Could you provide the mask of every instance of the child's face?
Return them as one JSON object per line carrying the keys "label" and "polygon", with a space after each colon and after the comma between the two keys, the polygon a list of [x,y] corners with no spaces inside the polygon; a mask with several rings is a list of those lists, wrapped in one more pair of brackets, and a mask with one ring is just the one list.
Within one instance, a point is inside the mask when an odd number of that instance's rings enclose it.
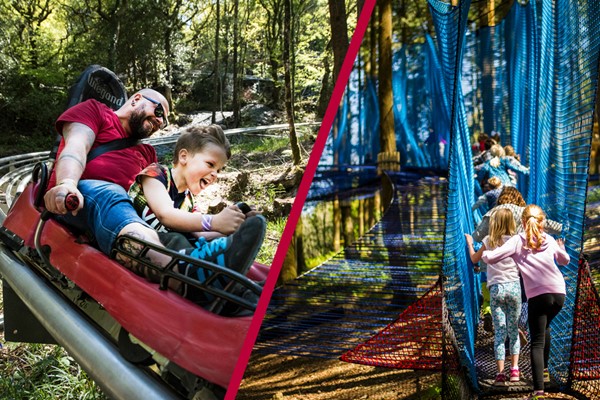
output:
{"label": "child's face", "polygon": [[203,190],[211,184],[215,183],[217,179],[217,173],[223,169],[227,161],[227,156],[225,152],[220,146],[210,143],[206,145],[202,151],[192,154],[186,151],[185,154],[180,154],[180,163],[183,168],[183,175],[188,188],[194,195],[198,195]]}

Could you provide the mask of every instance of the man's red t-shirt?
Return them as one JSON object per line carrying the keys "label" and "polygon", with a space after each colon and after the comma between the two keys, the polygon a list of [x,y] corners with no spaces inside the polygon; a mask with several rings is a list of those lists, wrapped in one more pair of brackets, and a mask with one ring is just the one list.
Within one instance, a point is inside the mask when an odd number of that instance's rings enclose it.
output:
{"label": "man's red t-shirt", "polygon": [[[152,163],[157,162],[157,156],[153,146],[146,144],[140,144],[124,149],[109,151],[97,157],[87,164],[81,179],[92,179],[112,182],[120,185],[127,191],[136,178],[137,174]],[[92,149],[102,144],[118,139],[124,138],[128,136],[115,112],[101,102],[91,99],[78,104],[65,111],[58,119],[56,123],[56,129],[61,135],[64,123],[75,122],[86,124],[96,135]],[[57,157],[57,161],[64,147],[64,138],[60,143]],[[49,189],[55,185],[55,175],[53,171],[49,184]]]}

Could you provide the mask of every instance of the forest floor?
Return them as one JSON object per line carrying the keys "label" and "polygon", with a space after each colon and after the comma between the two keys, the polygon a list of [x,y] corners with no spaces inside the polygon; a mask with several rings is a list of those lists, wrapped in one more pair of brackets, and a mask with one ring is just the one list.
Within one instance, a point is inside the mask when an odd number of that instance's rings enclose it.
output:
{"label": "forest floor", "polygon": [[272,354],[267,355],[255,352],[250,359],[245,375],[237,395],[237,400],[324,400],[328,399],[345,400],[367,399],[372,400],[407,399],[420,399],[424,400],[440,398],[439,390],[441,376],[438,372],[402,370],[353,364],[340,361]]}
{"label": "forest floor", "polygon": [[[340,361],[272,354],[265,355],[255,352],[251,357],[236,398],[238,400],[357,400],[361,399],[376,400],[433,400],[441,399],[441,372],[404,370],[352,364]],[[485,397],[490,400],[522,400],[528,393],[512,393]],[[571,396],[560,393],[548,393],[546,399],[576,400]]]}

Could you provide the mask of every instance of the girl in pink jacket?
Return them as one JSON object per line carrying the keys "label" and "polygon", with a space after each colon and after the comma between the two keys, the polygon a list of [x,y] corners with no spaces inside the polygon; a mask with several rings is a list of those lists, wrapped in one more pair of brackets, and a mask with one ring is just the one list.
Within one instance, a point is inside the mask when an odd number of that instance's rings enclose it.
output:
{"label": "girl in pink jacket", "polygon": [[564,278],[557,265],[568,265],[570,258],[565,249],[563,239],[556,240],[544,232],[545,214],[539,206],[531,204],[525,208],[522,215],[522,223],[524,231],[508,240],[504,245],[491,251],[483,251],[482,260],[487,263],[495,263],[502,259],[511,256],[516,263],[523,279],[525,292],[528,298],[528,322],[531,338],[531,360],[534,388],[534,393],[528,398],[534,400],[544,399],[544,382],[549,382],[549,376],[547,371],[550,343],[550,334],[549,327],[551,322],[561,309],[565,301],[566,289]]}

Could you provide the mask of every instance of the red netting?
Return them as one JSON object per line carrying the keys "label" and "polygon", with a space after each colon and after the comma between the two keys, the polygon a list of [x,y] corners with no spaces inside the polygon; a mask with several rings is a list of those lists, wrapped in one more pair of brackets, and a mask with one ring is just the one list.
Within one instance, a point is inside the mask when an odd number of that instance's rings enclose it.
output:
{"label": "red netting", "polygon": [[[366,342],[357,346],[341,356],[341,360],[366,365],[405,369],[419,369],[442,370],[444,341],[442,324],[443,318],[441,285],[439,281],[418,300],[401,313],[398,319]],[[455,353],[453,346],[449,345],[446,350]],[[449,358],[459,360],[456,356]]]}
{"label": "red netting", "polygon": [[580,260],[578,282],[577,299],[575,304],[574,325],[571,354],[571,376],[572,380],[589,380],[600,379],[600,305],[597,291],[593,281],[588,263],[584,260]]}

